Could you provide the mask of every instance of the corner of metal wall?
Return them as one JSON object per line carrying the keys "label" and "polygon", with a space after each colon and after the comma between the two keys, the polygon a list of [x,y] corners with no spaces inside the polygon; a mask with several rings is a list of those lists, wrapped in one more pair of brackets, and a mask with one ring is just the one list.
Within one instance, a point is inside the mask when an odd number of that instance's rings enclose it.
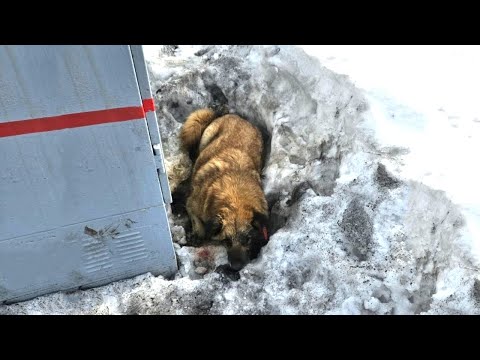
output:
{"label": "corner of metal wall", "polygon": [[[157,169],[161,189],[164,201],[167,204],[171,204],[172,200],[171,192],[165,167],[163,149],[157,120],[156,112],[154,111],[147,111],[146,116],[147,126],[149,133]],[[142,100],[154,101],[151,91],[148,72],[143,52],[142,45],[130,45],[133,63]]]}

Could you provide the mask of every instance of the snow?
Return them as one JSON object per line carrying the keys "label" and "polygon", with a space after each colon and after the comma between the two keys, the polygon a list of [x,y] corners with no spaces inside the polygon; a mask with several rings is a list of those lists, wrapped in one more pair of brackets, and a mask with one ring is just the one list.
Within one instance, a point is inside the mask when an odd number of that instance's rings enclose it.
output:
{"label": "snow", "polygon": [[480,88],[480,72],[477,67],[480,60],[480,46],[417,46],[302,46],[306,52],[319,58],[325,66],[340,73],[347,73],[357,86],[365,90],[371,106],[372,115],[370,125],[375,131],[377,138],[381,143],[401,146],[409,149],[409,154],[404,158],[402,167],[398,169],[405,178],[417,180],[433,188],[446,191],[448,197],[461,207],[466,218],[476,257],[479,257],[480,236],[480,192],[476,190],[480,175],[473,156],[480,153],[480,142],[476,141],[480,135],[480,105],[477,99]]}
{"label": "snow", "polygon": [[275,231],[259,257],[242,270],[238,281],[232,281],[213,271],[219,265],[226,263],[225,248],[212,246],[199,249],[185,247],[184,217],[170,213],[171,227],[180,268],[173,281],[147,274],[91,290],[53,294],[18,304],[0,306],[0,313],[11,314],[398,314],[480,314],[480,286],[478,272],[480,253],[480,194],[474,186],[480,182],[474,157],[480,150],[480,110],[476,97],[480,74],[476,66],[480,57],[480,47],[420,47],[398,46],[367,47],[301,46],[144,46],[149,66],[169,178],[173,191],[189,174],[191,163],[180,151],[177,134],[187,114],[216,100],[211,86],[218,86],[227,98],[230,109],[248,119],[271,135],[270,151],[264,173],[264,186],[275,225]]}

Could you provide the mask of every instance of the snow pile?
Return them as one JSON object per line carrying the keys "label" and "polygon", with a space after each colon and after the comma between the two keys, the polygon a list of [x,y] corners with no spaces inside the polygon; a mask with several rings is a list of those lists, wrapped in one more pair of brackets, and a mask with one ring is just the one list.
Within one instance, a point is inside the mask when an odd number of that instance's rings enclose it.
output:
{"label": "snow pile", "polygon": [[[153,90],[156,94],[157,112],[172,192],[189,174],[191,163],[180,151],[177,135],[184,120],[191,111],[217,103],[227,102],[230,109],[259,126],[267,136],[268,157],[264,173],[264,188],[269,202],[274,229],[269,244],[262,249],[261,256],[242,270],[238,281],[233,281],[212,271],[216,266],[226,262],[225,250],[219,246],[197,249],[185,247],[184,216],[171,215],[172,232],[181,266],[175,280],[170,281],[148,274],[99,288],[67,294],[54,294],[23,303],[0,307],[0,313],[181,314],[365,314],[480,313],[480,284],[472,230],[463,213],[444,193],[407,176],[401,171],[412,161],[409,141],[389,143],[378,138],[377,113],[369,95],[354,86],[347,76],[334,73],[295,46],[184,46],[147,48]],[[401,118],[415,126],[416,116],[404,109]]]}

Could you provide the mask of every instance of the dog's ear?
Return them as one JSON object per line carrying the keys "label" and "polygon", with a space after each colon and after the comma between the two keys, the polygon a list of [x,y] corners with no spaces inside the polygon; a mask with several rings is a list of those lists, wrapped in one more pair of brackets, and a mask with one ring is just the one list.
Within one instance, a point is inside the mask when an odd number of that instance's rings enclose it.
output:
{"label": "dog's ear", "polygon": [[204,225],[206,239],[210,239],[212,237],[217,235],[221,232],[222,228],[222,224],[219,217],[216,217],[212,220],[207,221]]}
{"label": "dog's ear", "polygon": [[264,214],[258,212],[254,212],[253,216],[252,225],[255,228],[259,231],[262,237],[265,241],[269,241],[268,222],[268,216]]}

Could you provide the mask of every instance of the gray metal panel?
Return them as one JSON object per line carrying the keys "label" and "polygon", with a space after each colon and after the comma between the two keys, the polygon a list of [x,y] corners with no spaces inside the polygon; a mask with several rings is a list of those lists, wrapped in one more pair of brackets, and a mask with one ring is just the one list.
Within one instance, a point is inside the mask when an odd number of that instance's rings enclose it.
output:
{"label": "gray metal panel", "polygon": [[[145,113],[151,141],[153,145],[157,163],[158,174],[163,196],[165,203],[172,203],[172,198],[167,175],[165,171],[163,149],[155,111]],[[131,45],[133,60],[137,78],[142,99],[153,99],[149,82],[149,77],[143,52],[141,45]]]}
{"label": "gray metal panel", "polygon": [[140,45],[130,45],[131,50],[133,59],[136,72],[139,89],[142,99],[147,99],[152,98],[152,96],[149,81],[149,77],[144,56],[142,46]]}
{"label": "gray metal panel", "polygon": [[162,190],[164,201],[169,204],[172,202],[172,198],[165,166],[163,161],[164,157],[163,152],[162,145],[161,143],[153,146],[155,157],[157,161],[157,166],[160,183]]}
{"label": "gray metal panel", "polygon": [[136,209],[146,208],[163,204],[151,145],[148,136],[145,119],[116,123],[98,125],[67,130],[0,138],[0,162],[2,166],[0,178],[0,241],[4,239],[53,229],[68,224],[72,224],[123,213]]}
{"label": "gray metal panel", "polygon": [[[171,244],[165,238],[165,233],[169,231],[165,208],[162,205],[120,215],[67,226],[54,230],[6,240],[0,242],[0,303],[4,301],[14,302],[27,299],[54,291],[79,289],[77,288],[96,286],[124,278],[151,271],[155,275],[162,274],[166,276],[174,274],[176,270],[175,255],[171,248]],[[85,227],[92,230],[86,231],[91,235],[85,234]]]}
{"label": "gray metal panel", "polygon": [[[158,160],[153,151],[145,118],[135,120],[0,138],[0,283],[0,301],[17,301],[54,291],[72,289],[82,286],[95,286],[146,272],[168,276],[176,272],[176,261],[156,166]],[[0,54],[0,123],[62,114],[142,105],[129,46],[1,46]]]}
{"label": "gray metal panel", "polygon": [[62,46],[27,46],[7,45],[0,47],[0,122],[50,116],[55,115],[121,107],[134,106],[139,104],[139,92],[136,79],[132,74],[132,59],[128,45],[118,46],[88,46],[84,45]]}

